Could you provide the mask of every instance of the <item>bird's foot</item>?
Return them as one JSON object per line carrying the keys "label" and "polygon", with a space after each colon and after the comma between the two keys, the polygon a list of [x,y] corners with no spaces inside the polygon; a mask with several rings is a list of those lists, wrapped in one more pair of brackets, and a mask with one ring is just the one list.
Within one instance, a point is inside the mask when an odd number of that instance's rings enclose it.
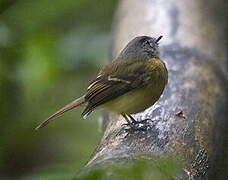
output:
{"label": "bird's foot", "polygon": [[154,124],[152,120],[151,119],[147,119],[139,121],[135,120],[131,115],[122,114],[124,115],[122,115],[127,122],[126,124],[123,124],[125,132],[127,132],[129,134],[137,132],[141,132],[144,131],[144,132],[148,130],[153,127],[153,123]]}
{"label": "bird's foot", "polygon": [[146,120],[138,121],[134,120],[134,121],[123,124],[123,126],[126,126],[125,129],[128,133],[129,132],[142,131],[146,131],[151,127],[151,123],[154,122],[150,119],[144,119]]}

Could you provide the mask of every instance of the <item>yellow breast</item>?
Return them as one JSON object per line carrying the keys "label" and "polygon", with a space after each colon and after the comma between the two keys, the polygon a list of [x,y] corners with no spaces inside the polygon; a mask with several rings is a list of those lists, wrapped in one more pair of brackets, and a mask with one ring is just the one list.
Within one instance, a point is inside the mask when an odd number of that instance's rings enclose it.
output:
{"label": "yellow breast", "polygon": [[147,108],[153,105],[160,97],[167,83],[168,78],[168,74],[165,65],[162,61],[159,60],[157,61],[153,59],[152,61],[148,60],[147,67],[148,65],[148,72],[146,72],[151,74],[151,79],[145,87],[133,90],[106,103],[106,104],[102,105],[103,108],[116,112],[120,114],[133,114],[144,111]]}
{"label": "yellow breast", "polygon": [[120,114],[134,114],[140,112],[153,105],[159,98],[161,94],[161,88],[159,91],[156,89],[152,88],[152,86],[147,87],[143,88],[142,88],[131,91],[107,103],[103,105],[102,106],[102,107],[111,111],[116,112]]}

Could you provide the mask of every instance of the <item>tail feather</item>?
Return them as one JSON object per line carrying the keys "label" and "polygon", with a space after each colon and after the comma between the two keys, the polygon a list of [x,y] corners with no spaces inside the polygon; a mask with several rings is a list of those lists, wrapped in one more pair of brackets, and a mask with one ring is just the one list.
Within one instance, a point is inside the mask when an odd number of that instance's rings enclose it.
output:
{"label": "tail feather", "polygon": [[73,101],[62,108],[53,114],[40,124],[34,129],[37,130],[45,126],[51,121],[57,117],[58,117],[64,113],[76,107],[85,103],[85,97],[83,96]]}

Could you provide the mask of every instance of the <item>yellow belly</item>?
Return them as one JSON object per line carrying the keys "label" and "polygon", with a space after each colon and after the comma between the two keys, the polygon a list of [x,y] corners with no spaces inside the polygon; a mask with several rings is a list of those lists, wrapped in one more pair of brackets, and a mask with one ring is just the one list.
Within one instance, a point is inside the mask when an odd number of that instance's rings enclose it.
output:
{"label": "yellow belly", "polygon": [[160,60],[155,58],[153,58],[146,61],[147,70],[146,68],[147,73],[151,75],[151,78],[149,82],[147,82],[148,85],[142,88],[136,89],[122,95],[104,104],[97,108],[102,108],[121,114],[133,114],[144,111],[147,108],[151,106],[158,100],[162,93],[168,81],[168,73],[164,63]]}
{"label": "yellow belly", "polygon": [[150,87],[146,87],[134,90],[127,93],[107,103],[102,105],[100,108],[102,108],[121,114],[133,114],[144,111],[147,108],[153,105],[159,98],[163,91],[164,87],[156,87],[148,86]]}

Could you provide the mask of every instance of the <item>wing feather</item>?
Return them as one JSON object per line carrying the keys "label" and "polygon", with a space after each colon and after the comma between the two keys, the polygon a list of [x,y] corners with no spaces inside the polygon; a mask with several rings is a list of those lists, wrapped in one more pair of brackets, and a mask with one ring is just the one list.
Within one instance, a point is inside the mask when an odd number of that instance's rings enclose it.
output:
{"label": "wing feather", "polygon": [[[145,79],[145,74],[146,68],[145,64],[141,61],[137,63],[138,64],[132,62],[132,63],[127,62],[129,64],[125,65],[121,64],[126,62],[126,61],[121,62],[120,60],[120,62],[116,62],[116,64],[111,64],[116,67],[110,67],[110,65],[107,66],[99,73],[97,78],[88,86],[87,91],[85,98],[86,102],[88,102],[87,106],[83,112],[82,111],[82,116],[84,117],[88,115],[90,113],[97,107],[132,90],[144,86],[146,77]],[[124,75],[120,73],[124,72]]]}
{"label": "wing feather", "polygon": [[[85,97],[85,99],[88,103],[87,107],[85,109],[82,114],[83,117],[91,112],[97,107],[117,97],[122,95],[127,92],[133,89],[141,87],[141,85],[144,83],[140,82],[136,83],[134,82],[138,80],[137,79],[135,75],[134,75],[123,78],[119,76],[111,76],[113,77],[108,76],[104,76],[98,80],[89,88]],[[137,84],[137,86],[134,85]]]}

